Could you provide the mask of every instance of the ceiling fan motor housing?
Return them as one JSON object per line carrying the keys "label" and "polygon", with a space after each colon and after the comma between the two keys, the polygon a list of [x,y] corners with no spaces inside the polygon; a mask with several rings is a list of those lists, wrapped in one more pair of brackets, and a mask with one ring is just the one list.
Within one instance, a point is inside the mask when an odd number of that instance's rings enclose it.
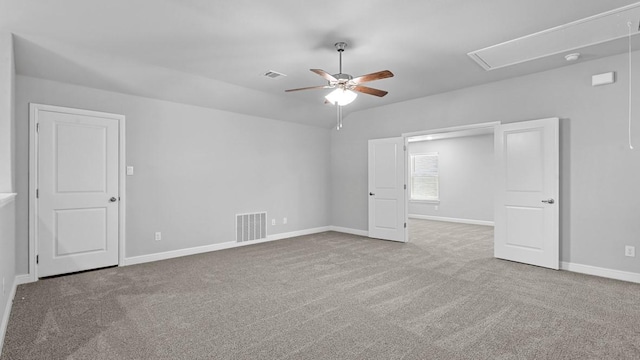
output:
{"label": "ceiling fan motor housing", "polygon": [[333,87],[336,86],[347,89],[353,85],[348,82],[354,78],[351,75],[347,74],[340,73],[338,74],[333,74],[333,77],[338,80],[336,81],[329,81],[329,85]]}
{"label": "ceiling fan motor housing", "polygon": [[338,81],[339,83],[346,82],[353,79],[352,75],[341,73],[338,74],[333,74],[333,78],[334,76]]}

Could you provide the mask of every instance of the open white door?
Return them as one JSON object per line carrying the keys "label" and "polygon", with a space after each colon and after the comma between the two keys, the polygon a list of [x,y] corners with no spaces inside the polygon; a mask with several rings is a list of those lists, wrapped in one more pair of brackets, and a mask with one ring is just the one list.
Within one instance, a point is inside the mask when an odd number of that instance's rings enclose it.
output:
{"label": "open white door", "polygon": [[37,146],[36,234],[38,255],[38,277],[42,277],[114,265],[119,263],[119,202],[120,198],[119,175],[119,127],[123,116],[59,107],[31,104],[33,122],[37,130],[36,138]]}
{"label": "open white door", "polygon": [[553,118],[500,125],[495,127],[496,189],[494,256],[498,258],[555,269],[559,269],[559,118]]}
{"label": "open white door", "polygon": [[381,239],[406,242],[405,197],[405,168],[404,141],[402,137],[395,138],[368,140],[368,173],[369,195],[369,237]]}

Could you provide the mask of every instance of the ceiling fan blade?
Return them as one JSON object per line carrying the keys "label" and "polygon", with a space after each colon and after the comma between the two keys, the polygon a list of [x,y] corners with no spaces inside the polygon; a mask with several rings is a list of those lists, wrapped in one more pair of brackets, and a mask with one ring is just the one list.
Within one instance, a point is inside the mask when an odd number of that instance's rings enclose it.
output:
{"label": "ceiling fan blade", "polygon": [[285,90],[285,92],[290,92],[303,90],[318,89],[331,88],[331,86],[327,85],[323,85],[325,86],[316,86],[300,88],[292,89]]}
{"label": "ceiling fan blade", "polygon": [[394,75],[391,71],[387,70],[382,71],[360,76],[353,79],[350,81],[354,84],[358,84],[371,81],[383,79],[393,77]]}
{"label": "ceiling fan blade", "polygon": [[368,87],[364,86],[354,86],[352,90],[367,94],[376,96],[381,97],[385,96],[389,92],[381,90]]}
{"label": "ceiling fan blade", "polygon": [[332,75],[323,70],[319,69],[311,69],[309,70],[321,76],[330,82],[336,82],[339,80]]}

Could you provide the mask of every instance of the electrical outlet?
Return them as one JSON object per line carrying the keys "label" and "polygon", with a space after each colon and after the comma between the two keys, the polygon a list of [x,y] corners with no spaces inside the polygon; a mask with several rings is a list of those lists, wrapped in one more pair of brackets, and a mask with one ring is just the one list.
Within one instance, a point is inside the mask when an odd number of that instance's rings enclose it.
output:
{"label": "electrical outlet", "polygon": [[631,257],[635,257],[635,247],[633,246],[625,246],[625,256]]}
{"label": "electrical outlet", "polygon": [[276,225],[276,219],[272,219],[271,225],[274,226]]}
{"label": "electrical outlet", "polygon": [[434,210],[437,210],[435,211],[439,210],[439,205],[434,205]]}
{"label": "electrical outlet", "polygon": [[283,224],[287,224],[287,219],[285,216],[283,219]]}
{"label": "electrical outlet", "polygon": [[160,241],[162,238],[161,232],[155,232],[155,239],[156,241]]}

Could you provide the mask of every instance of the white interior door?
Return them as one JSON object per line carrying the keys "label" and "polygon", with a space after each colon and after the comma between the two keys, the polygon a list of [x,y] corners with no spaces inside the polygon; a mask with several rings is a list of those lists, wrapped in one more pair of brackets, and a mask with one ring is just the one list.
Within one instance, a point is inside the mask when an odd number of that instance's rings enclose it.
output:
{"label": "white interior door", "polygon": [[406,241],[405,194],[405,169],[404,138],[395,138],[368,140],[368,173],[369,195],[369,237],[397,241]]}
{"label": "white interior door", "polygon": [[559,267],[559,120],[554,118],[501,125],[497,126],[495,132],[496,182],[495,226],[494,255],[498,258],[555,269]]}
{"label": "white interior door", "polygon": [[42,277],[114,265],[118,264],[119,202],[119,120],[104,114],[58,107],[37,108],[35,113],[37,134],[37,228],[38,276]]}

